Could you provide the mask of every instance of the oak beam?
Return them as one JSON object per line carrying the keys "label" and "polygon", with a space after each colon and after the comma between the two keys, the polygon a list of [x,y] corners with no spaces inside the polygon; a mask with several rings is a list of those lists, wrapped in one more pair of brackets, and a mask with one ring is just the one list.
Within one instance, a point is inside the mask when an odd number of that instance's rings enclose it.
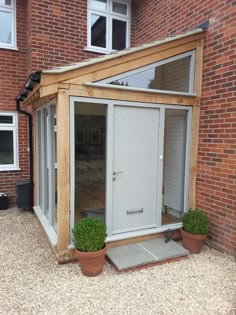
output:
{"label": "oak beam", "polygon": [[94,98],[110,99],[115,100],[127,101],[140,102],[144,102],[158,104],[171,104],[187,106],[194,106],[198,104],[198,99],[194,96],[187,96],[174,95],[158,93],[152,93],[151,90],[148,92],[130,91],[126,90],[121,92],[121,91],[115,88],[106,88],[106,86],[102,87],[91,87],[78,85],[74,85],[70,84],[70,90],[67,91],[69,95],[85,97]]}
{"label": "oak beam", "polygon": [[70,158],[69,135],[69,96],[63,93],[58,93],[56,106],[57,124],[57,190],[58,194],[57,215],[57,248],[58,252],[67,250],[70,242],[70,224],[69,226],[70,218],[70,178],[69,174],[70,166]]}
{"label": "oak beam", "polygon": [[190,154],[189,175],[189,208],[195,209],[196,205],[196,188],[197,168],[198,147],[199,132],[200,118],[200,106],[194,106],[192,112],[192,122],[191,139]]}

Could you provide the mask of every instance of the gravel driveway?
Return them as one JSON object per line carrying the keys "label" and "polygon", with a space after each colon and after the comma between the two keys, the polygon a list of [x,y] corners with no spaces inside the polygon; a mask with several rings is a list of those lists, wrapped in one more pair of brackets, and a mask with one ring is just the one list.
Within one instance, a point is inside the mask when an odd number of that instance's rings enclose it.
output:
{"label": "gravel driveway", "polygon": [[192,255],[187,259],[177,262],[131,272],[117,273],[107,262],[104,268],[104,272],[97,278],[87,278],[82,276],[77,264],[58,265],[50,248],[35,218],[34,214],[13,209],[0,211],[0,314],[94,314],[98,315],[103,314],[110,315],[117,314],[121,315],[126,314],[153,314],[157,315],[180,314],[208,315],[223,314],[236,314],[236,266],[234,258],[206,247],[200,255]]}

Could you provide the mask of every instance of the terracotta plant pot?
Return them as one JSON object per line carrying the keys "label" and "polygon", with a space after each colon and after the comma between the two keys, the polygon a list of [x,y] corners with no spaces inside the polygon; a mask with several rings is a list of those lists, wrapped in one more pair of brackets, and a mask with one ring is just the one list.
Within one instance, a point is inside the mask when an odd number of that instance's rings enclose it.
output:
{"label": "terracotta plant pot", "polygon": [[189,250],[190,252],[195,254],[200,253],[201,250],[205,239],[207,238],[207,233],[206,235],[202,235],[192,234],[187,232],[182,229],[181,230],[182,239],[183,243],[183,247]]}
{"label": "terracotta plant pot", "polygon": [[75,248],[75,252],[78,258],[81,270],[84,276],[93,277],[98,275],[101,274],[103,268],[107,247],[105,246],[104,248],[98,251],[94,252],[83,252],[76,249]]}

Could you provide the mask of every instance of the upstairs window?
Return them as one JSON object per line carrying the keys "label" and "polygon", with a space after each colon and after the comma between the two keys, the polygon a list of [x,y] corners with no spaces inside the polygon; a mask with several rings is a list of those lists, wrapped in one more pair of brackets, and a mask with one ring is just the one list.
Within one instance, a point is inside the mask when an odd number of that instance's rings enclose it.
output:
{"label": "upstairs window", "polygon": [[17,144],[17,114],[13,113],[4,112],[0,112],[0,170],[4,170],[2,171],[15,169],[18,167]]}
{"label": "upstairs window", "polygon": [[124,1],[120,0],[119,1],[107,0],[88,0],[88,49],[93,50],[99,52],[108,53],[117,50],[121,50],[125,48],[129,47],[130,19],[130,4],[129,0]]}
{"label": "upstairs window", "polygon": [[15,48],[15,19],[15,0],[0,0],[0,48]]}

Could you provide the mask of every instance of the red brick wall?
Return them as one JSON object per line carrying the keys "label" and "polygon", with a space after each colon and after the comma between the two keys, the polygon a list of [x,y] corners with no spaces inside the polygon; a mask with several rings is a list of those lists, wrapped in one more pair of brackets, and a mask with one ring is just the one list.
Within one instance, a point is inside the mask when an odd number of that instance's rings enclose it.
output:
{"label": "red brick wall", "polygon": [[[56,0],[52,1],[48,0],[43,0],[39,1],[35,0],[29,0],[32,2],[31,9],[32,14],[31,18],[33,22],[32,27],[32,69],[33,71],[40,70],[71,63],[98,56],[99,54],[93,53],[85,50],[87,43],[87,0]],[[29,63],[28,73],[31,71]]]}
{"label": "red brick wall", "polygon": [[[52,1],[48,0],[16,0],[17,4],[17,44],[18,50],[14,50],[0,49],[0,110],[15,111],[15,97],[22,87],[30,73],[35,71],[75,62],[101,55],[83,50],[87,44],[87,0],[56,0]],[[19,180],[29,178],[29,162],[27,124],[27,119],[23,114],[18,114],[19,130],[19,153],[20,171],[0,172],[0,192],[4,192],[8,193],[10,200],[10,205],[15,205],[15,183]],[[134,36],[131,36],[131,43],[134,43]],[[132,23],[132,31],[134,31],[134,23]]]}
{"label": "red brick wall", "polygon": [[136,45],[190,29],[209,19],[209,27],[205,41],[201,109],[198,167],[197,186],[197,206],[207,211],[210,220],[209,243],[220,250],[232,253],[236,251],[236,60],[235,56],[236,50],[236,1],[230,0],[209,0],[205,1],[179,0],[152,0],[138,1],[135,26],[136,30],[135,37]]}
{"label": "red brick wall", "polygon": [[[15,98],[26,78],[25,66],[26,48],[26,32],[25,15],[26,1],[17,1],[16,13],[17,12],[17,50],[4,49],[0,48],[0,111],[16,111]],[[15,205],[15,182],[29,177],[28,165],[28,154],[27,147],[28,149],[27,127],[26,129],[27,123],[26,117],[20,114],[18,117],[18,123],[19,131],[18,135],[19,151],[19,162],[20,171],[0,171],[0,192],[6,192],[9,196],[10,205]]]}

